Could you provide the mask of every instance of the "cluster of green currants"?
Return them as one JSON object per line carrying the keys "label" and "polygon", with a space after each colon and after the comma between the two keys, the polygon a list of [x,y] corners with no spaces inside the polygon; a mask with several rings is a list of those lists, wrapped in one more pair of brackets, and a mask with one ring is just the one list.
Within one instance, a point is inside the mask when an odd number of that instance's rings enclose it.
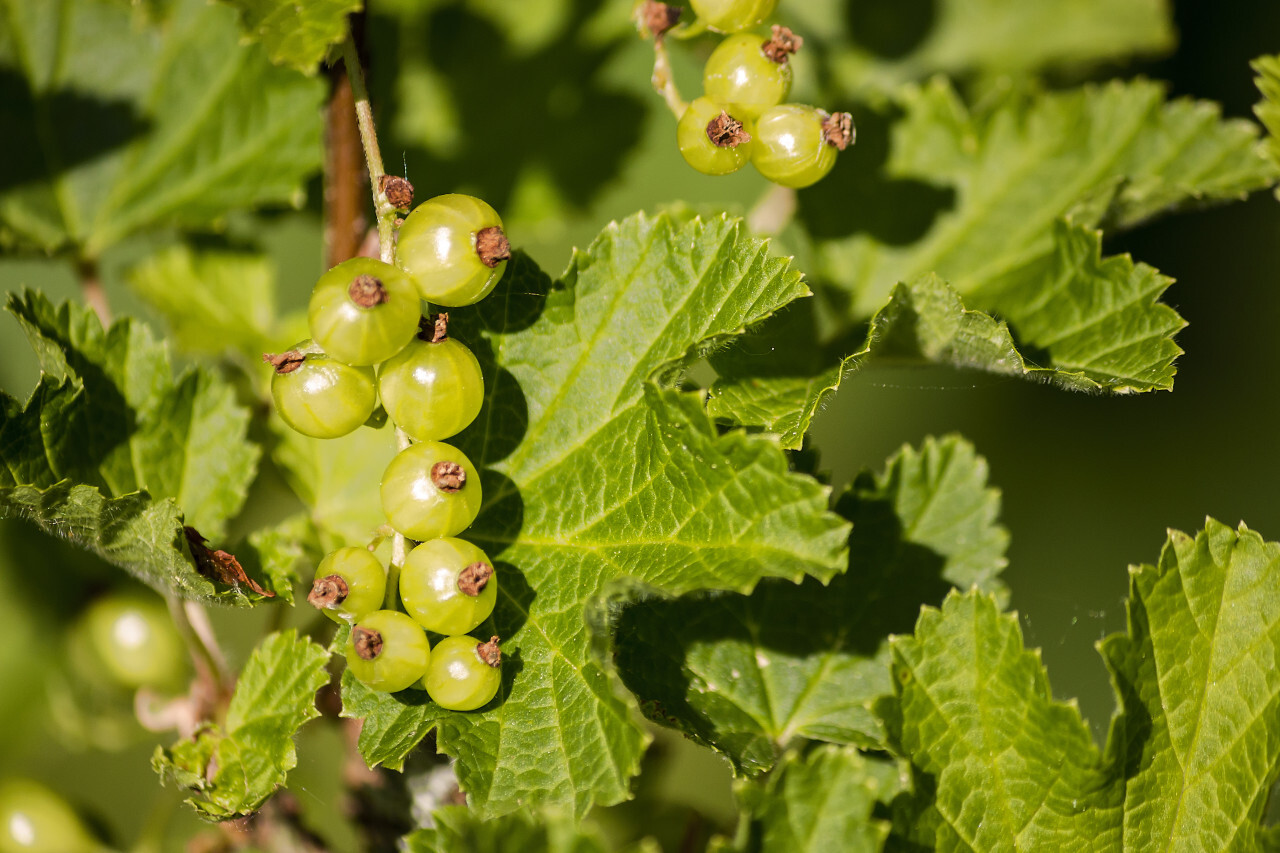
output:
{"label": "cluster of green currants", "polygon": [[[381,503],[391,528],[419,544],[409,552],[395,582],[377,556],[364,547],[343,547],[327,555],[319,564],[308,600],[338,622],[352,625],[345,651],[352,675],[376,691],[394,692],[411,688],[425,689],[436,703],[451,710],[474,710],[493,700],[500,683],[498,637],[482,642],[466,635],[487,619],[495,606],[497,585],[491,561],[479,547],[455,537],[473,523],[481,506],[481,485],[473,464],[459,449],[443,442],[469,425],[479,413],[485,392],[480,365],[468,347],[448,336],[448,313],[421,316],[421,300],[448,307],[471,305],[489,294],[503,273],[510,250],[497,213],[485,202],[470,196],[449,193],[420,204],[400,225],[396,266],[364,257],[340,263],[320,278],[311,297],[308,316],[312,338],[286,353],[264,357],[276,367],[271,392],[282,419],[296,431],[323,439],[345,435],[368,421],[380,401],[388,416],[413,442],[395,456],[381,477]],[[432,648],[426,631],[445,636]]]}
{"label": "cluster of green currants", "polygon": [[677,143],[683,157],[692,167],[711,176],[733,173],[749,162],[766,178],[785,187],[802,188],[817,182],[833,169],[837,154],[854,141],[853,117],[848,113],[830,113],[812,106],[784,103],[792,84],[791,56],[800,48],[804,40],[785,27],[773,25],[770,37],[742,30],[759,25],[772,12],[777,0],[695,0],[692,5],[700,20],[714,29],[730,33],[714,50],[705,64],[703,74],[704,94],[689,105],[677,125]]}

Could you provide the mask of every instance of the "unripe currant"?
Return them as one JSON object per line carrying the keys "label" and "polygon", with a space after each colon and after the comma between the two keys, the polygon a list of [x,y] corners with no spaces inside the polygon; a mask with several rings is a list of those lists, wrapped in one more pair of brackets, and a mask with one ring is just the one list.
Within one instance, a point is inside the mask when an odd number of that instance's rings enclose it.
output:
{"label": "unripe currant", "polygon": [[431,655],[430,645],[423,628],[405,614],[389,610],[380,610],[368,614],[353,626],[345,649],[348,667],[356,678],[373,690],[383,692],[397,692],[419,684],[427,671]]}
{"label": "unripe currant", "polygon": [[814,107],[794,104],[785,104],[766,109],[753,125],[754,138],[751,162],[764,177],[783,186],[801,188],[811,185],[826,175],[834,165],[837,154],[854,141],[854,132],[851,115],[847,113],[830,114]]}
{"label": "unripe currant", "polygon": [[380,491],[383,510],[393,528],[407,537],[420,541],[441,537],[455,536],[467,528],[475,519],[481,506],[482,496],[480,481],[470,460],[457,448],[438,441],[424,441],[412,445],[398,453],[387,467],[381,481]]}
{"label": "unripe currant", "polygon": [[379,392],[388,415],[400,429],[418,441],[447,439],[468,426],[480,412],[484,397],[484,382],[479,362],[468,347],[447,335],[448,314],[441,313],[424,322],[418,337],[380,366],[378,373]]}
{"label": "unripe currant", "polygon": [[310,339],[296,345],[288,352],[277,354],[264,354],[263,359],[275,367],[270,388],[277,411],[286,424],[299,433],[313,437],[329,439],[348,434],[366,422],[376,408],[377,402],[376,378],[372,368],[352,365],[332,358]]}
{"label": "unripe currant", "polygon": [[320,277],[313,291],[308,310],[308,319],[313,339],[329,356],[351,365],[372,365],[387,359],[404,347],[415,335],[421,315],[420,301],[414,282],[404,273],[395,267],[372,258],[358,257],[339,264]]}
{"label": "unripe currant", "polygon": [[308,601],[336,622],[353,622],[381,608],[385,594],[387,573],[380,560],[366,548],[354,547],[342,547],[326,555],[317,568]]}
{"label": "unripe currant", "polygon": [[473,304],[489,294],[500,279],[510,256],[510,247],[499,216],[489,204],[475,197],[459,194],[446,194],[428,200],[413,210],[400,227],[397,245],[397,263],[412,277],[423,299],[439,305],[455,307]]}
{"label": "unripe currant", "polygon": [[179,691],[188,674],[185,646],[172,621],[167,607],[154,595],[139,593],[111,593],[94,601],[83,613],[69,634],[69,654],[71,662],[81,677],[100,679],[104,676],[113,685],[131,690],[144,686]]}
{"label": "unripe currant", "polygon": [[741,121],[730,114],[725,106],[705,97],[699,97],[689,105],[677,125],[677,144],[684,159],[695,169],[708,175],[722,175],[734,172],[747,163],[751,155],[751,135],[747,133]]}
{"label": "unripe currant", "polygon": [[475,629],[491,615],[495,605],[498,585],[491,560],[480,548],[463,540],[445,537],[422,542],[409,553],[401,570],[399,585],[400,596],[405,612],[430,632],[448,635],[460,635]]}
{"label": "unripe currant", "polygon": [[759,25],[772,14],[777,4],[777,0],[690,0],[690,4],[699,20],[705,23],[709,28],[723,32],[734,32]]}
{"label": "unripe currant", "polygon": [[754,33],[738,33],[726,37],[711,54],[704,67],[704,86],[705,96],[721,104],[731,104],[733,113],[742,120],[753,119],[765,109],[783,102],[791,89],[792,72],[788,57],[799,49],[803,40],[786,27],[773,26],[771,38],[766,39]]}
{"label": "unripe currant", "polygon": [[51,853],[92,853],[106,850],[94,840],[78,815],[64,799],[53,791],[33,781],[18,778],[0,779],[0,853],[28,853],[32,851],[47,851]]}
{"label": "unripe currant", "polygon": [[431,699],[446,710],[471,711],[484,706],[494,698],[501,684],[501,654],[497,635],[483,643],[470,636],[450,636],[440,641],[432,651],[432,658],[424,679],[424,684]]}

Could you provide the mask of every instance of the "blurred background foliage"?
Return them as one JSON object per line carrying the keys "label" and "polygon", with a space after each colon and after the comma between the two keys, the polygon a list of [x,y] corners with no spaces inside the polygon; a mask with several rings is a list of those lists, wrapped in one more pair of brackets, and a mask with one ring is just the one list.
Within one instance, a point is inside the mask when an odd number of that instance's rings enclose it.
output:
{"label": "blurred background foliage", "polygon": [[[1057,697],[1075,697],[1100,740],[1115,703],[1094,643],[1125,625],[1126,565],[1156,560],[1167,526],[1194,531],[1210,513],[1228,524],[1242,519],[1269,539],[1280,538],[1280,349],[1280,203],[1265,193],[1245,202],[1164,219],[1106,242],[1107,254],[1128,252],[1177,280],[1164,298],[1188,320],[1174,391],[1120,398],[1074,394],[1017,380],[939,368],[873,368],[851,378],[816,421],[809,442],[837,489],[863,468],[879,469],[899,444],[954,431],[964,434],[990,462],[991,482],[1004,491],[1003,521],[1013,535],[1006,578],[1030,646],[1041,646]],[[630,28],[628,0],[525,0],[517,5],[497,0],[384,0],[370,4],[366,27],[371,82],[388,170],[406,172],[421,198],[452,191],[476,193],[502,211],[513,241],[554,273],[610,219],[669,206],[748,213],[769,188],[751,169],[722,179],[698,175],[684,164],[674,144],[674,122],[649,86],[651,50]],[[940,70],[954,74],[973,98],[1002,79],[1039,67],[1052,87],[1107,77],[1143,75],[1167,82],[1171,93],[1218,101],[1227,116],[1249,117],[1257,96],[1248,60],[1280,49],[1280,6],[1270,0],[1239,0],[1225,8],[1188,0],[1174,3],[1165,27],[1157,0],[1117,4],[1114,18],[1096,17],[1038,42],[1040,54],[1005,49],[1011,33],[981,25],[1028,4],[934,0],[783,0],[779,16],[812,38],[810,62],[800,62],[793,100],[858,111],[892,85]],[[96,593],[123,583],[118,571],[17,521],[0,521],[0,570],[8,639],[0,654],[0,775],[26,774],[51,784],[96,817],[123,849],[146,837],[155,849],[177,849],[196,824],[174,791],[159,789],[147,761],[156,741],[127,725],[96,738],[61,700],[57,681],[63,629]],[[318,175],[301,209],[233,214],[218,229],[191,236],[165,231],[127,238],[100,256],[104,285],[117,314],[147,314],[128,284],[133,267],[176,240],[265,254],[273,266],[283,310],[299,309],[324,265]],[[646,758],[635,801],[598,813],[603,826],[624,841],[655,830],[668,849],[691,849],[733,819],[728,764],[666,733]],[[883,162],[885,128],[869,122],[827,182],[799,195],[799,220],[820,233],[824,222],[911,232],[914,212],[937,203],[935,188],[907,188],[888,210],[851,210],[846,191]],[[310,820],[319,825],[339,793],[337,733],[314,724],[303,730],[292,787]],[[0,257],[0,288],[38,287],[56,301],[79,296],[75,268],[63,259]],[[0,387],[23,399],[36,384],[37,366],[16,323],[0,320]],[[293,499],[268,467],[230,538],[290,512]],[[216,612],[221,634],[242,661],[269,612]],[[696,91],[699,67],[714,43],[710,38],[672,46],[676,74],[687,94]],[[774,245],[806,269],[807,240],[791,228]],[[82,133],[94,134],[100,121],[121,129],[105,110],[84,110]],[[1140,48],[1141,60],[1110,60],[1116,42]]]}

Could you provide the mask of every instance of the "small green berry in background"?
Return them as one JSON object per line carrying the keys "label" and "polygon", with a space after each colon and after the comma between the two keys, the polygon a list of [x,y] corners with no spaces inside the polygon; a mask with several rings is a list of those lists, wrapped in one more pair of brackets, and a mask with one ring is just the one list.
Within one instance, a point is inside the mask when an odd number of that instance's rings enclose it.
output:
{"label": "small green berry in background", "polygon": [[0,852],[25,851],[769,851],[1076,849],[1266,850],[1273,846],[1280,745],[1280,590],[1274,353],[1280,172],[1280,9],[1247,0],[1226,16],[1191,1],[1049,0],[1035,4],[766,0],[490,3],[67,0],[10,6],[0,47],[0,272],[10,333],[0,336],[0,566],[7,640],[0,649]]}

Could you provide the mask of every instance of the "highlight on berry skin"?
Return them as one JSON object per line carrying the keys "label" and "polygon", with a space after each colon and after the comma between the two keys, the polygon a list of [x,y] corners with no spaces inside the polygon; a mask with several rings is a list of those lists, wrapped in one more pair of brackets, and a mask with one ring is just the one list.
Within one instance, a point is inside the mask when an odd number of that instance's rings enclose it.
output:
{"label": "highlight on berry skin", "polygon": [[766,37],[753,32],[737,33],[726,37],[714,50],[704,66],[703,81],[705,96],[722,104],[732,104],[735,115],[744,120],[754,119],[767,108],[784,102],[792,86],[792,70],[789,59],[802,45],[804,40],[787,28],[774,25],[771,37]]}
{"label": "highlight on berry skin", "polygon": [[830,113],[811,106],[794,104],[783,104],[765,110],[753,126],[755,136],[750,161],[764,177],[783,186],[798,188],[810,186],[828,174],[834,166],[837,154],[855,141],[852,118],[849,113]]}

